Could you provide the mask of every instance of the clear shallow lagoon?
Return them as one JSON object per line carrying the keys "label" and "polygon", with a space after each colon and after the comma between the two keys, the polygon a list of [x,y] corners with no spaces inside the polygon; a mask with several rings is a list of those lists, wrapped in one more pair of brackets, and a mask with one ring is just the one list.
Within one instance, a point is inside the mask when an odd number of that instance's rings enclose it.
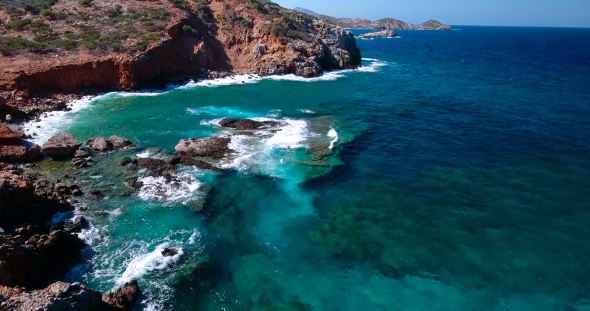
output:
{"label": "clear shallow lagoon", "polygon": [[[83,234],[91,246],[86,251],[86,262],[73,270],[69,278],[106,291],[136,277],[146,296],[140,308],[156,310],[590,310],[590,29],[566,29],[459,27],[457,31],[399,31],[400,39],[358,40],[367,67],[357,71],[332,73],[314,81],[246,78],[230,86],[206,82],[149,94],[108,94],[67,115],[68,121],[54,117],[31,131],[66,130],[80,139],[117,134],[129,138],[143,146],[163,149],[153,157],[171,155],[179,139],[228,134],[214,124],[223,117],[267,118],[283,120],[289,125],[263,139],[237,139],[231,142],[238,154],[222,164],[230,170],[221,174],[184,169],[188,184],[169,189],[145,188],[140,194],[127,195],[124,169],[115,164],[122,155],[149,154],[145,149],[103,157],[80,178],[108,194],[103,200],[86,202],[93,227]],[[165,258],[159,253],[165,246],[182,249],[178,256]],[[205,208],[199,213],[192,211],[197,200]]]}

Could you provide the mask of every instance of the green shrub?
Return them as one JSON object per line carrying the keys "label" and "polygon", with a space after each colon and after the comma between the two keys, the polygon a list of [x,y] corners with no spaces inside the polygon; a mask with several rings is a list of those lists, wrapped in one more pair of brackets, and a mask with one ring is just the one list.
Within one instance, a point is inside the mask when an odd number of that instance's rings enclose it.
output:
{"label": "green shrub", "polygon": [[5,29],[21,30],[32,23],[32,20],[28,18],[24,18],[26,19],[22,19],[16,20],[5,25]]}
{"label": "green shrub", "polygon": [[78,0],[78,4],[85,6],[86,6],[90,5],[91,1],[92,0]]}
{"label": "green shrub", "polygon": [[174,4],[175,5],[180,5],[185,3],[187,1],[183,0],[167,0],[170,2]]}
{"label": "green shrub", "polygon": [[18,37],[0,37],[0,54],[5,55],[10,55],[19,52],[24,51],[41,52],[48,47],[44,44],[40,43],[31,41]]}
{"label": "green shrub", "polygon": [[123,9],[121,5],[117,5],[114,7],[106,11],[106,15],[110,18],[115,18],[121,16],[123,12],[122,9]]}
{"label": "green shrub", "polygon": [[41,16],[44,17],[51,17],[51,19],[54,15],[52,11],[47,9],[42,9],[40,13]]}

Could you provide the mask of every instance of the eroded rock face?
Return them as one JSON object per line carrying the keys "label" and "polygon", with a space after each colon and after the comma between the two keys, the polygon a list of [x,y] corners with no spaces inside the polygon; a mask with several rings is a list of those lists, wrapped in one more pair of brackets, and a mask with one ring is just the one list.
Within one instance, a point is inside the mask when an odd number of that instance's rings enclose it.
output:
{"label": "eroded rock face", "polygon": [[1,310],[12,311],[23,311],[36,310],[59,311],[63,310],[82,311],[114,311],[119,310],[123,311],[132,310],[135,303],[140,294],[140,291],[136,281],[128,283],[122,288],[116,291],[102,295],[102,293],[89,288],[82,284],[76,283],[71,284],[62,282],[57,282],[44,289],[31,291],[26,291],[22,289],[0,287],[0,294]]}
{"label": "eroded rock face", "polygon": [[226,153],[231,151],[228,146],[231,140],[230,138],[220,137],[211,137],[207,138],[191,138],[182,140],[176,145],[175,149],[178,156],[202,157],[222,158]]}
{"label": "eroded rock face", "polygon": [[82,144],[82,143],[75,139],[71,134],[67,133],[59,133],[52,137],[43,145],[42,149],[42,153],[53,158],[65,158],[73,156],[75,152]]}
{"label": "eroded rock face", "polygon": [[229,128],[233,128],[237,130],[252,130],[261,128],[266,127],[273,127],[281,125],[281,123],[276,121],[257,121],[249,119],[243,119],[227,118],[220,121],[219,124],[220,126]]}

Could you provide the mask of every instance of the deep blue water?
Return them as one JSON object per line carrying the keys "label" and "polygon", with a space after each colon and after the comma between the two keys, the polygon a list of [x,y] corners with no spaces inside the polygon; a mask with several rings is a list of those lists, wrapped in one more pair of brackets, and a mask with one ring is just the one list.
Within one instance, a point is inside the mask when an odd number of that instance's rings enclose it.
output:
{"label": "deep blue water", "polygon": [[[455,26],[456,31],[398,31],[399,39],[358,40],[369,70],[330,74],[333,80],[306,82],[270,79],[243,85],[213,87],[195,86],[173,90],[157,96],[111,94],[93,101],[90,106],[69,116],[72,121],[55,126],[84,139],[98,135],[122,134],[146,147],[159,147],[169,155],[180,138],[226,134],[207,121],[225,117],[268,117],[293,122],[280,139],[242,144],[252,156],[239,163],[225,163],[233,169],[222,175],[191,171],[186,173],[212,188],[207,194],[187,188],[177,201],[156,197],[119,196],[124,173],[108,165],[124,154],[103,158],[88,175],[117,191],[103,201],[90,203],[91,209],[107,209],[109,217],[94,217],[87,264],[79,267],[71,277],[107,291],[131,276],[138,278],[147,295],[141,308],[184,310],[590,310],[590,33],[590,29],[485,27]],[[162,244],[182,248],[184,254],[169,263],[158,255]],[[326,154],[330,128],[339,134],[333,154]],[[205,209],[199,213],[190,210],[190,196],[199,197]]]}

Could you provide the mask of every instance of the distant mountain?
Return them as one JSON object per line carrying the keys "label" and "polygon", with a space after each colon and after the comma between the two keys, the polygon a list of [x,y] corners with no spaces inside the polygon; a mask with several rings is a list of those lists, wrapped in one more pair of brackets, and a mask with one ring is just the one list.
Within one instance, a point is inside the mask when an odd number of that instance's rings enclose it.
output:
{"label": "distant mountain", "polygon": [[362,18],[338,18],[326,15],[322,15],[307,9],[297,7],[294,10],[314,16],[318,17],[341,27],[346,28],[368,29],[391,30],[452,30],[450,26],[435,20],[430,20],[418,25],[391,18],[386,18],[375,21]]}
{"label": "distant mountain", "polygon": [[321,15],[315,12],[304,8],[297,7],[293,9],[293,10],[301,12],[312,16],[318,17]]}

